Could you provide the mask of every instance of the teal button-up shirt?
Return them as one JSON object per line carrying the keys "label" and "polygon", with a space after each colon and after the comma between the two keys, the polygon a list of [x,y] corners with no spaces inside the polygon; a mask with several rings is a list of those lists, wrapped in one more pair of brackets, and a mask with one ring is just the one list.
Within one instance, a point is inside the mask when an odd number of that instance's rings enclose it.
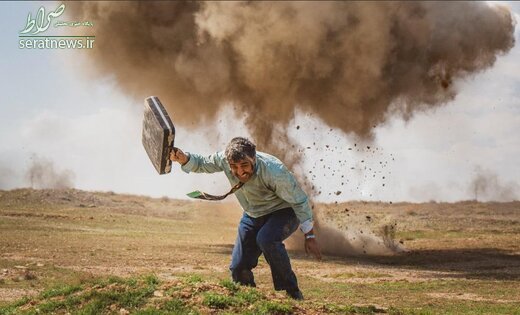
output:
{"label": "teal button-up shirt", "polygon": [[[303,191],[291,172],[288,169],[280,160],[273,156],[262,152],[257,152],[256,159],[255,173],[235,194],[243,210],[250,216],[256,218],[284,208],[292,207],[296,215],[300,222],[302,231],[306,234],[312,227],[312,213],[306,193]],[[211,173],[224,171],[232,186],[236,185],[239,181],[232,173],[223,151],[205,157],[192,153],[188,153],[190,159],[181,169],[187,173],[191,172],[202,173]]]}

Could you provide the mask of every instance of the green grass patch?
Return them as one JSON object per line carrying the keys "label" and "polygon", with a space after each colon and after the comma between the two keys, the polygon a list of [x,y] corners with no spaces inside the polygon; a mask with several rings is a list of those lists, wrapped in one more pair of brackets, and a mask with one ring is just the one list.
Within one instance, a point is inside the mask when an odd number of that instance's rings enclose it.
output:
{"label": "green grass patch", "polygon": [[235,297],[243,304],[249,303],[252,304],[258,301],[264,300],[264,296],[254,288],[245,288],[235,293]]}
{"label": "green grass patch", "polygon": [[381,310],[378,309],[374,306],[370,305],[368,306],[349,306],[343,307],[342,311],[346,313],[347,314],[373,314],[380,313]]}
{"label": "green grass patch", "polygon": [[54,287],[50,289],[46,290],[41,293],[41,297],[44,298],[49,298],[59,296],[67,296],[82,289],[83,288],[79,285],[74,285],[62,284]]}
{"label": "green grass patch", "polygon": [[[296,302],[288,299],[280,301],[270,299],[270,289],[245,287],[228,280],[210,281],[191,275],[184,280],[162,283],[154,274],[140,277],[126,278],[113,277],[84,280],[81,284],[66,284],[51,287],[34,298],[24,298],[10,304],[0,307],[0,315],[23,314],[117,314],[122,307],[132,314],[204,314],[213,312],[221,314],[289,314],[307,312],[315,314],[325,313],[352,314],[373,314],[386,313],[394,315],[437,314],[509,314],[520,315],[520,307],[513,302],[518,298],[513,292],[515,283],[503,284],[505,288],[497,288],[495,282],[467,281],[444,281],[410,282],[404,281],[382,282],[370,284],[321,283],[315,282],[310,289],[304,291],[308,300],[301,302]],[[468,292],[469,287],[472,293],[487,300],[463,300],[452,298],[432,297],[431,292],[447,293],[455,296],[459,292]],[[501,293],[509,292],[502,302],[492,302],[492,289]],[[371,303],[384,305],[385,309],[378,308]],[[416,297],[416,299],[403,299],[403,296]],[[172,294],[164,294],[165,288],[172,292]],[[154,297],[156,290],[164,293]],[[364,306],[352,305],[364,301]],[[376,302],[383,297],[386,303]],[[335,300],[327,297],[335,293]]]}
{"label": "green grass patch", "polygon": [[163,305],[164,310],[171,312],[183,312],[187,310],[184,301],[180,300],[182,299],[175,298],[165,302]]}
{"label": "green grass patch", "polygon": [[[117,277],[113,277],[87,280],[81,285],[70,285],[64,284],[52,287],[44,291],[37,297],[33,299],[25,298],[16,302],[0,307],[0,314],[17,314],[21,313],[30,314],[36,313],[49,314],[66,311],[81,314],[97,314],[105,312],[109,306],[114,305],[117,309],[124,308],[131,310],[136,310],[145,305],[152,296],[159,282],[158,278],[154,275],[150,275],[137,278],[124,279]],[[26,303],[31,303],[33,308],[25,310]],[[19,310],[24,305],[24,311]]]}
{"label": "green grass patch", "polygon": [[[364,306],[340,305],[334,304],[326,304],[322,307],[324,311],[329,313],[348,314],[370,314],[385,313],[384,311],[379,309],[372,305]],[[397,315],[400,313],[396,313],[393,315]]]}
{"label": "green grass patch", "polygon": [[174,300],[169,301],[158,308],[154,307],[150,307],[145,309],[137,311],[131,314],[135,315],[183,315],[200,314],[197,311],[185,306],[181,300]]}
{"label": "green grass patch", "polygon": [[203,282],[203,277],[197,274],[190,274],[185,276],[184,282],[188,284],[194,284],[198,283]]}
{"label": "green grass patch", "polygon": [[203,300],[203,304],[206,305],[211,308],[218,309],[225,309],[238,304],[238,301],[234,298],[233,297],[217,293],[212,292],[208,292],[204,294]]}
{"label": "green grass patch", "polygon": [[52,313],[60,309],[65,308],[65,303],[64,301],[54,300],[50,300],[39,304],[38,307],[39,312],[46,313]]}
{"label": "green grass patch", "polygon": [[255,315],[263,315],[280,314],[278,315],[287,314],[293,314],[293,306],[288,303],[284,303],[268,301],[261,303],[257,304],[253,311],[248,314]]}
{"label": "green grass patch", "polygon": [[105,309],[107,305],[104,301],[96,299],[92,301],[91,301],[85,305],[82,309],[78,310],[77,315],[88,315],[101,314]]}
{"label": "green grass patch", "polygon": [[12,315],[17,314],[17,308],[15,306],[11,305],[6,305],[8,306],[0,306],[0,315]]}
{"label": "green grass patch", "polygon": [[220,281],[220,285],[228,289],[229,291],[234,293],[235,292],[239,291],[240,287],[240,285],[236,283],[231,280],[227,279]]}

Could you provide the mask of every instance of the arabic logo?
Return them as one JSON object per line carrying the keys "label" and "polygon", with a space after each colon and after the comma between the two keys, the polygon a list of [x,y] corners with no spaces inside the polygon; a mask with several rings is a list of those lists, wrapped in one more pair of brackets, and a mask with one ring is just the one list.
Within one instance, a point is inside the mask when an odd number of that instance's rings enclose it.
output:
{"label": "arabic logo", "polygon": [[52,19],[58,17],[64,12],[65,8],[65,4],[61,4],[57,9],[51,12],[46,16],[44,6],[40,7],[36,15],[35,19],[32,19],[30,12],[28,15],[26,25],[24,29],[19,34],[26,34],[32,31],[32,34],[37,34],[45,31],[49,28]]}

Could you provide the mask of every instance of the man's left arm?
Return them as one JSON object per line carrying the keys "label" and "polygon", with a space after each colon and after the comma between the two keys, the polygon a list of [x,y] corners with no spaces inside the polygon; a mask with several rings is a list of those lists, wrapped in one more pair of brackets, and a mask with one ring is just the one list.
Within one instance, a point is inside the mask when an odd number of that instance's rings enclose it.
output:
{"label": "man's left arm", "polygon": [[307,253],[312,253],[317,259],[321,260],[321,255],[319,247],[317,243],[313,228],[313,214],[308,199],[307,194],[303,191],[291,172],[286,168],[284,167],[283,172],[276,174],[274,182],[275,192],[277,196],[289,203],[292,207],[300,223],[300,229],[305,235],[305,249]]}

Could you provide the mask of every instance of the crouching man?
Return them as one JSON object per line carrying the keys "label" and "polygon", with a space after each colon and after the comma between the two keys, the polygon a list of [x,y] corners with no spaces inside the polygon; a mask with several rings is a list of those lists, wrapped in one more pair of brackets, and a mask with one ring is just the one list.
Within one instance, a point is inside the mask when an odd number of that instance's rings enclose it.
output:
{"label": "crouching man", "polygon": [[232,261],[230,267],[233,281],[244,285],[255,286],[254,276],[251,270],[257,266],[259,256],[263,254],[270,267],[275,290],[285,290],[291,298],[301,300],[303,296],[298,286],[297,280],[291,266],[289,257],[283,242],[287,238],[300,226],[301,231],[305,234],[305,250],[321,260],[321,254],[313,230],[313,218],[307,195],[303,191],[292,174],[282,162],[275,157],[262,152],[256,152],[256,146],[246,138],[238,137],[231,140],[224,152],[219,152],[206,157],[192,153],[185,153],[179,149],[174,150],[170,155],[170,159],[180,163],[184,172],[210,173],[224,171],[232,186],[244,183],[241,187],[234,192],[244,212],[238,228],[238,234],[232,254]]}

